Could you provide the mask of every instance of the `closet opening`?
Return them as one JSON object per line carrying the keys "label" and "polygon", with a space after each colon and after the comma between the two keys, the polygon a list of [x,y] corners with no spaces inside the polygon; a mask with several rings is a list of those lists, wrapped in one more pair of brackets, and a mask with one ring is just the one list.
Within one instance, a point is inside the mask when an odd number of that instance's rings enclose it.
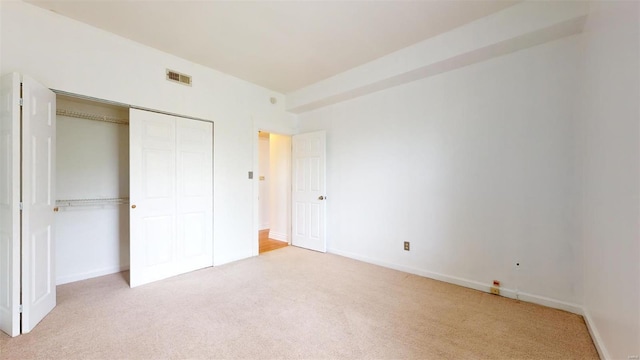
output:
{"label": "closet opening", "polygon": [[56,210],[55,216],[56,230],[56,281],[58,285],[110,274],[122,272],[124,278],[129,283],[128,272],[123,272],[129,269],[129,107],[94,101],[58,94],[56,98],[56,131],[57,135],[56,154]]}
{"label": "closet opening", "polygon": [[290,209],[291,199],[291,137],[286,135],[280,135],[259,130],[258,137],[258,217],[259,230],[258,234],[259,254],[285,247],[290,245],[290,221],[291,213]]}

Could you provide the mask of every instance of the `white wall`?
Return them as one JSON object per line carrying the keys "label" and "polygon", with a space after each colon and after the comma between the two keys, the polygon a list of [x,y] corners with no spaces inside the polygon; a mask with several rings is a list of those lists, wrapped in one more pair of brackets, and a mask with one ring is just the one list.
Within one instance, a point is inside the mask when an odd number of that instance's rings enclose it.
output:
{"label": "white wall", "polygon": [[[575,145],[573,126],[574,95],[577,89],[579,42],[576,35],[546,44],[299,115],[299,132],[325,129],[327,133],[327,233],[328,251],[487,291],[493,279],[502,281],[503,294],[541,303],[579,312],[582,299],[582,247],[577,235]],[[403,251],[403,241],[411,241],[411,252]]]}
{"label": "white wall", "polygon": [[[227,75],[136,43],[22,2],[1,2],[0,51],[1,55],[0,74],[15,71],[29,75],[49,87],[70,92],[214,121],[214,261],[216,265],[251,256],[254,252],[255,237],[253,227],[254,188],[246,173],[254,167],[253,140],[255,127],[268,127],[286,133],[293,132],[293,118],[284,111],[284,96]],[[188,87],[165,81],[165,68],[170,68],[193,76],[193,87]],[[277,98],[277,104],[271,104],[270,97]]]}
{"label": "white wall", "polygon": [[271,179],[270,188],[270,224],[271,228],[270,235],[272,239],[290,242],[291,216],[291,137],[286,135],[270,134],[270,175]]}
{"label": "white wall", "polygon": [[639,209],[640,163],[639,123],[640,119],[640,36],[639,32],[640,6],[637,2],[595,2],[583,33],[585,49],[582,91],[579,104],[582,165],[582,238],[584,242],[584,305],[586,317],[602,356],[613,359],[625,359],[640,355],[640,213]]}

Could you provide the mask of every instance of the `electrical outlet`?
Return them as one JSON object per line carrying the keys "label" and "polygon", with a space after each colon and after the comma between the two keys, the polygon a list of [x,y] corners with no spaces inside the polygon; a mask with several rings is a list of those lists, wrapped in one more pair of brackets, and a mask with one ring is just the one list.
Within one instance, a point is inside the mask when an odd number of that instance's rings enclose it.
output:
{"label": "electrical outlet", "polygon": [[406,241],[404,243],[404,250],[406,251],[410,251],[410,242]]}
{"label": "electrical outlet", "polygon": [[500,295],[500,289],[496,287],[491,287],[490,290],[491,294],[498,295]]}
{"label": "electrical outlet", "polygon": [[493,280],[493,286],[498,287],[500,287],[500,281],[498,280]]}

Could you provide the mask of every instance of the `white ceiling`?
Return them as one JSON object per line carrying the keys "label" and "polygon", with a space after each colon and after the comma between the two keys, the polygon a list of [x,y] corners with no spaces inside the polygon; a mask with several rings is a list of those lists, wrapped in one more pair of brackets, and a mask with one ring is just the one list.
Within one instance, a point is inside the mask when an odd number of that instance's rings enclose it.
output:
{"label": "white ceiling", "polygon": [[26,0],[27,2],[144,44],[282,93],[289,93],[428,38],[501,10],[515,3],[515,1],[494,0],[488,1],[288,1],[143,1],[135,0],[115,1],[93,0],[71,1],[67,0],[43,1]]}

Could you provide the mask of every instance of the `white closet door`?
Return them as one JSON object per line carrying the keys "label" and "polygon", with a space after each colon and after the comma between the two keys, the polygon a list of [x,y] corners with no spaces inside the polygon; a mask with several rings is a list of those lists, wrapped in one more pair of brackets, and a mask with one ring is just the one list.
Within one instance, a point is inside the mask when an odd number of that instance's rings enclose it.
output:
{"label": "white closet door", "polygon": [[134,287],[212,265],[213,250],[212,185],[212,124],[156,113],[132,109],[130,115],[130,197],[131,201],[130,220],[130,286]]}
{"label": "white closet door", "polygon": [[213,266],[213,179],[212,173],[213,167],[212,149],[213,123],[181,118],[177,118],[177,215],[178,273],[183,273],[206,267]]}
{"label": "white closet door", "polygon": [[22,298],[23,302],[22,325],[22,333],[28,333],[56,306],[54,219],[55,196],[56,98],[54,93],[42,85],[23,75],[22,88],[23,99],[22,120],[22,200],[23,204],[22,223]]}
{"label": "white closet door", "polygon": [[135,109],[131,109],[130,114],[130,268],[130,286],[133,287],[169,277],[175,274],[176,240],[176,187],[175,183],[176,165],[176,123],[174,117]]}
{"label": "white closet door", "polygon": [[20,332],[20,317],[19,313],[20,293],[20,213],[19,207],[20,195],[20,110],[19,106],[20,90],[20,79],[18,73],[4,75],[0,80],[0,330],[11,336],[17,336]]}
{"label": "white closet door", "polygon": [[292,210],[293,214],[293,230],[292,245],[322,252],[326,251],[325,223],[326,185],[325,165],[326,161],[326,136],[324,131],[308,133],[292,136],[293,178]]}

